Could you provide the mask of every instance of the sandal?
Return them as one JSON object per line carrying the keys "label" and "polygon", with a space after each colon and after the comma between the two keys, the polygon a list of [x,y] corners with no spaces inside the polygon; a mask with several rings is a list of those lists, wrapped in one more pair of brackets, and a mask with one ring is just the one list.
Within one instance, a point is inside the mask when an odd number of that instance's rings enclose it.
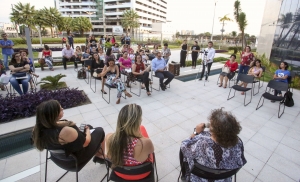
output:
{"label": "sandal", "polygon": [[150,96],[152,94],[149,92],[147,92],[147,95]]}
{"label": "sandal", "polygon": [[222,83],[218,86],[221,87],[222,87]]}
{"label": "sandal", "polygon": [[107,94],[105,91],[101,90],[102,93]]}
{"label": "sandal", "polygon": [[132,95],[131,94],[127,92],[127,93],[124,94],[128,97],[132,97]]}
{"label": "sandal", "polygon": [[120,99],[119,98],[116,102],[116,104],[119,104],[120,103]]}
{"label": "sandal", "polygon": [[222,88],[226,89],[227,87],[227,85],[226,85]]}
{"label": "sandal", "polygon": [[241,92],[241,95],[244,95],[244,92]]}

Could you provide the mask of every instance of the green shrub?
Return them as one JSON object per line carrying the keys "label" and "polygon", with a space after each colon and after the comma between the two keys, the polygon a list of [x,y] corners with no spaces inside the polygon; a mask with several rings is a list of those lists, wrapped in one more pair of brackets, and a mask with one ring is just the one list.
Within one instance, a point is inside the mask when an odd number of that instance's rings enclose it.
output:
{"label": "green shrub", "polygon": [[[62,43],[61,39],[63,38],[42,38],[42,43],[45,44],[60,44]],[[20,38],[11,38],[9,39],[13,41],[15,45],[22,44],[26,44],[26,39]],[[81,43],[85,44],[86,40],[86,38],[74,38],[74,43]],[[38,38],[32,38],[32,44],[38,44],[40,43],[40,39]]]}
{"label": "green shrub", "polygon": [[221,62],[229,60],[229,58],[221,57],[216,57],[218,58],[214,58],[214,62]]}
{"label": "green shrub", "polygon": [[228,51],[232,51],[230,50],[234,51],[234,54],[237,54],[237,52],[242,50],[242,47],[238,47],[234,46],[235,47],[228,47]]}

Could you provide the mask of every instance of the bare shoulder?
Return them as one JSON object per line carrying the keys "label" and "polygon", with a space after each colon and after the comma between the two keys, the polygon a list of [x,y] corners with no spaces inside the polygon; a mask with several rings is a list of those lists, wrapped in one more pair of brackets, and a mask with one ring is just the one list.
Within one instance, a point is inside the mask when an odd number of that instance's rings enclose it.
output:
{"label": "bare shoulder", "polygon": [[59,138],[63,140],[65,142],[72,142],[76,140],[78,136],[78,132],[73,128],[68,126],[65,126],[61,131],[59,135]]}

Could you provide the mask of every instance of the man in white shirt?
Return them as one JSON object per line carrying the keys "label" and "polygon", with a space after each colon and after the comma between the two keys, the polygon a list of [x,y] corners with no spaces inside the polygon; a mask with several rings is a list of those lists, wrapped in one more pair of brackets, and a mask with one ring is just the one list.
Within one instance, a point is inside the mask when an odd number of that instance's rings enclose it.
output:
{"label": "man in white shirt", "polygon": [[67,61],[73,61],[74,63],[75,68],[77,68],[77,62],[76,64],[75,59],[74,50],[69,46],[71,45],[67,45],[65,46],[67,47],[62,50],[63,62],[64,67],[65,71],[67,69],[66,64]]}
{"label": "man in white shirt", "polygon": [[[212,65],[215,54],[215,49],[211,46],[213,46],[213,42],[211,41],[209,41],[208,44],[208,48],[206,48],[204,53],[202,55],[202,72],[200,77],[199,80],[203,80],[201,79],[203,78],[206,67],[205,65],[207,65],[207,75],[204,76],[206,76],[205,80],[209,79],[208,78],[209,73],[210,75],[210,70]],[[207,55],[206,58],[206,60],[204,60],[205,54]]]}

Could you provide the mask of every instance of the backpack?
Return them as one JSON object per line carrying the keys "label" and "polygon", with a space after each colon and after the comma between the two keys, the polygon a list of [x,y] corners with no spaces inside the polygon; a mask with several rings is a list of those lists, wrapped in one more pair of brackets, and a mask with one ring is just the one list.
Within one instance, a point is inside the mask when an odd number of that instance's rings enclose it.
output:
{"label": "backpack", "polygon": [[285,98],[283,102],[282,100],[282,104],[284,101],[284,105],[288,107],[290,107],[294,106],[294,102],[292,97],[293,95],[293,93],[288,90],[284,95]]}
{"label": "backpack", "polygon": [[86,70],[82,68],[83,69],[78,70],[77,74],[77,78],[80,79],[86,79]]}

